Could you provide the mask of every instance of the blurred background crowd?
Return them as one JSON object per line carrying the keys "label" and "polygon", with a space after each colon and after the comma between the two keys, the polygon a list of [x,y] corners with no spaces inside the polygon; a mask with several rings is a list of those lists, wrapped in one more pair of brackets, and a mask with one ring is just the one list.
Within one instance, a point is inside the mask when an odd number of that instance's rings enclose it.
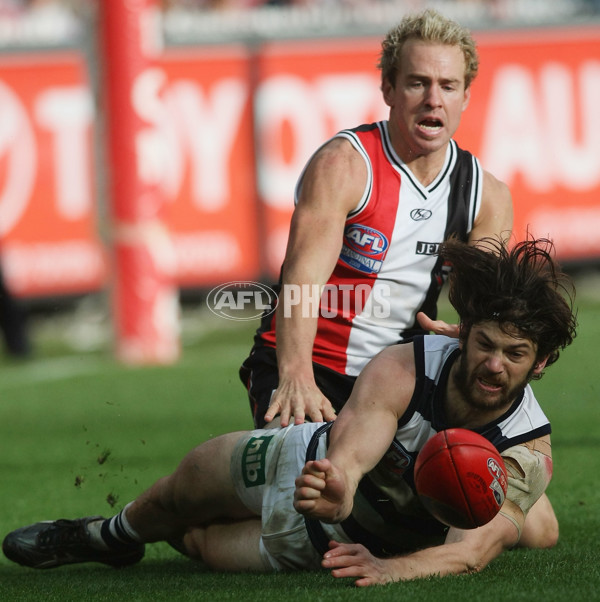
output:
{"label": "blurred background crowd", "polygon": [[[235,33],[273,36],[294,34],[299,27],[302,35],[323,33],[329,34],[337,28],[371,25],[380,30],[385,28],[388,22],[404,12],[417,10],[430,6],[461,20],[469,27],[472,23],[499,26],[520,23],[555,23],[567,18],[585,18],[600,14],[600,0],[470,0],[185,0],[160,0],[166,39],[176,42],[200,41]],[[57,45],[75,43],[85,29],[86,20],[93,19],[98,0],[0,0],[0,47],[38,42]]]}
{"label": "blurred background crowd", "polygon": [[[164,0],[160,2],[165,11],[176,10],[196,11],[201,10],[255,9],[267,6],[299,6],[303,7],[322,6],[338,7],[336,6],[354,7],[359,6],[367,8],[380,4],[394,5],[414,10],[427,3],[421,0]],[[598,9],[598,2],[594,0],[585,0],[581,2],[574,0],[558,0],[537,2],[536,0],[439,0],[438,5],[462,5],[466,7],[495,11],[501,14],[508,14],[514,10],[521,11],[529,5],[543,4],[550,14],[561,4],[570,6],[575,10],[581,10],[586,4],[588,9]],[[87,5],[93,4],[98,0],[0,0],[0,12],[3,17],[17,16],[26,13],[44,12],[49,15],[65,12],[77,13]]]}

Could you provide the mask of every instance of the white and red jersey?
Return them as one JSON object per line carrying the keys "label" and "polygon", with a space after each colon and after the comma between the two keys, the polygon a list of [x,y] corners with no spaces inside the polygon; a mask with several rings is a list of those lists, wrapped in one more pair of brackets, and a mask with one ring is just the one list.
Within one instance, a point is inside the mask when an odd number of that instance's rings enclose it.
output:
{"label": "white and red jersey", "polygon": [[[335,136],[347,139],[363,157],[368,169],[367,185],[358,206],[347,216],[341,253],[321,297],[321,308],[313,351],[313,361],[342,374],[356,376],[373,356],[384,348],[422,332],[416,320],[416,312],[423,311],[435,319],[437,301],[446,273],[438,252],[440,244],[452,234],[466,241],[480,207],[483,173],[478,160],[468,152],[459,148],[454,140],[449,143],[443,168],[431,184],[423,186],[392,148],[386,120],[340,132]],[[275,313],[264,319],[257,333],[257,344],[275,347]],[[298,185],[302,184],[302,173]]]}

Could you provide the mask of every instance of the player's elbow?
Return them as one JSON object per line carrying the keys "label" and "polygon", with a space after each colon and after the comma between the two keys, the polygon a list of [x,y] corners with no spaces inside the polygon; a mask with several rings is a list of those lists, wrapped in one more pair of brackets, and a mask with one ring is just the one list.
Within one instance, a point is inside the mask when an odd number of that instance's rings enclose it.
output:
{"label": "player's elbow", "polygon": [[487,565],[488,563],[484,556],[477,553],[475,553],[465,560],[464,570],[460,572],[467,574],[472,574],[481,572]]}
{"label": "player's elbow", "polygon": [[498,557],[508,549],[515,543],[513,538],[511,544],[503,539],[490,537],[489,534],[483,539],[476,540],[469,546],[464,546],[462,559],[463,563],[462,570],[456,572],[469,574],[478,573],[484,570],[491,561]]}

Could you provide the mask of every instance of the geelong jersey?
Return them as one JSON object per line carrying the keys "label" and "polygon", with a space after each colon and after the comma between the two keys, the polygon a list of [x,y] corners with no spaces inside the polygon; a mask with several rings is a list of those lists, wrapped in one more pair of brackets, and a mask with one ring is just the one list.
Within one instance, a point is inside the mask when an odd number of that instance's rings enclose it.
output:
{"label": "geelong jersey", "polygon": [[[364,159],[368,173],[367,184],[359,204],[346,218],[342,248],[334,270],[323,291],[313,352],[313,361],[342,374],[356,376],[373,356],[384,348],[422,332],[416,320],[417,311],[424,311],[434,319],[436,315],[436,304],[446,273],[443,263],[437,254],[441,243],[452,234],[466,242],[481,204],[482,170],[476,158],[449,141],[444,166],[431,184],[423,186],[394,151],[390,141],[387,122],[383,121],[339,132],[336,136],[347,139]],[[275,314],[271,314],[263,320],[257,334],[257,343],[275,347]],[[303,173],[299,179],[298,190],[302,183]]]}
{"label": "geelong jersey", "polygon": [[[449,427],[445,418],[443,406],[447,381],[451,366],[460,354],[457,340],[441,336],[418,336],[413,339],[416,368],[416,387],[408,408],[398,423],[398,428],[392,444],[378,465],[360,481],[351,516],[340,524],[350,539],[366,546],[375,554],[400,553],[419,545],[423,545],[429,535],[429,545],[435,545],[448,528],[428,514],[420,502],[415,491],[413,469],[418,452],[434,434]],[[495,445],[501,455],[515,446],[551,433],[550,423],[538,403],[530,386],[526,386],[507,412],[495,421],[474,430]],[[321,546],[323,538],[327,538],[319,521],[307,521],[307,527],[314,545]],[[538,484],[527,479],[545,479],[545,473],[535,473],[524,476],[529,491],[543,491],[546,483]],[[314,435],[307,456],[316,448],[316,438],[324,435],[331,423]],[[508,498],[515,501],[519,494],[509,478]]]}

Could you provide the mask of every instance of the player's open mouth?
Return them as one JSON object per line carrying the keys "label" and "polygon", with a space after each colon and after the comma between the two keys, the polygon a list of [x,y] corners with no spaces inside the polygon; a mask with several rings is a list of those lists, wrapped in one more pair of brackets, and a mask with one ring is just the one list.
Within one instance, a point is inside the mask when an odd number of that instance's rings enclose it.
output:
{"label": "player's open mouth", "polygon": [[481,388],[489,392],[496,392],[501,390],[502,389],[502,385],[488,381],[482,378],[478,378],[477,380]]}
{"label": "player's open mouth", "polygon": [[436,132],[441,129],[443,125],[441,121],[436,119],[425,119],[418,124],[421,129],[427,131],[432,132]]}

